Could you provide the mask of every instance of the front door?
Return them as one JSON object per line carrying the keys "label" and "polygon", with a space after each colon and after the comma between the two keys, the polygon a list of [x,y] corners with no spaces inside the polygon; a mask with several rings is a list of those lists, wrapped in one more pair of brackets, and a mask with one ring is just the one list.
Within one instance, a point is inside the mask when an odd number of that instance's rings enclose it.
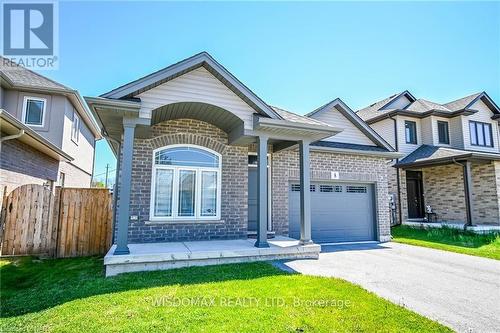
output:
{"label": "front door", "polygon": [[[254,234],[257,230],[257,219],[258,215],[257,206],[258,195],[257,186],[257,155],[249,155],[248,161],[248,231]],[[269,161],[269,155],[268,158],[268,198],[269,214],[267,224],[268,231],[272,230],[270,224],[271,218],[270,219],[271,214],[270,179],[271,175]]]}
{"label": "front door", "polygon": [[407,171],[406,174],[407,191],[408,211],[408,218],[424,218],[424,205],[423,190],[422,173],[419,171]]}

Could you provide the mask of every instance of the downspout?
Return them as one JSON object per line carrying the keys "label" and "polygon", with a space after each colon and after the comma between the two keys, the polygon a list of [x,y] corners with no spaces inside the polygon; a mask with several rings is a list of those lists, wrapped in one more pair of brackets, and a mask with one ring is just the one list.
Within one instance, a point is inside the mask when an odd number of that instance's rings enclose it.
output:
{"label": "downspout", "polygon": [[118,189],[118,184],[119,180],[120,166],[121,142],[108,136],[103,134],[103,136],[107,139],[117,144],[118,148],[117,155],[117,163],[115,175],[115,181],[113,195],[113,215],[112,236],[112,244],[114,244],[115,240],[115,236],[116,214],[117,209]]}
{"label": "downspout", "polygon": [[463,171],[464,189],[466,209],[467,221],[464,225],[464,231],[465,229],[466,231],[467,227],[474,225],[472,223],[472,197],[471,199],[472,194],[470,186],[470,181],[471,181],[467,163],[471,163],[469,162],[461,163],[457,162],[454,158],[452,160],[454,164],[460,165],[462,167]]}
{"label": "downspout", "polygon": [[10,140],[16,139],[24,135],[25,133],[25,132],[22,128],[19,133],[8,136],[2,137],[0,138],[0,142],[2,142]]}
{"label": "downspout", "polygon": [[[397,191],[398,203],[398,212],[399,224],[402,224],[402,214],[401,195],[400,174],[400,172],[399,168],[396,168]],[[398,137],[397,126],[397,120],[390,116],[389,119],[393,120],[394,125],[395,141],[395,147],[396,151],[399,151]],[[398,163],[400,158],[396,158],[396,163]]]}

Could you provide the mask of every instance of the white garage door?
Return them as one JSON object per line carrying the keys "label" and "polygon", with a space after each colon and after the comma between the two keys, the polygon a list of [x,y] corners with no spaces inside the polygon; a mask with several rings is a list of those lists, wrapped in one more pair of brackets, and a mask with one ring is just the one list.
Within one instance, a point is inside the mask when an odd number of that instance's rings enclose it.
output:
{"label": "white garage door", "polygon": [[[311,184],[311,210],[312,240],[319,243],[330,242],[344,242],[376,240],[375,223],[374,192],[372,184],[315,182]],[[289,226],[290,236],[298,239],[300,235],[300,184],[291,182],[289,192]]]}

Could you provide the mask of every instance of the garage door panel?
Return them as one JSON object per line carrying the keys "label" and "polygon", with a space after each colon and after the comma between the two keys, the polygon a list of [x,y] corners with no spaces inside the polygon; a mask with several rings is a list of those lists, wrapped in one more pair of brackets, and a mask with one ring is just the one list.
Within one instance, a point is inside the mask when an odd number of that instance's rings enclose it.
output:
{"label": "garage door panel", "polygon": [[[312,239],[316,242],[330,242],[358,241],[373,240],[375,237],[373,195],[373,185],[367,184],[318,183],[313,183],[315,191],[311,191],[311,209]],[[296,238],[300,237],[300,192],[297,191],[297,185],[295,185],[293,192],[290,186],[289,199],[289,220],[290,218],[289,230],[290,236]],[[331,190],[335,187],[335,191]]]}

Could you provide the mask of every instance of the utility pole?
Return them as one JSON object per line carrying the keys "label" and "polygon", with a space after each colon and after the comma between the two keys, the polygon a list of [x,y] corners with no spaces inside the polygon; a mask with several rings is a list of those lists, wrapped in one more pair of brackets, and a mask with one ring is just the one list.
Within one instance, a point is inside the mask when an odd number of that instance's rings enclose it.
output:
{"label": "utility pole", "polygon": [[105,184],[105,188],[108,188],[108,176],[109,164],[106,165],[106,169]]}

